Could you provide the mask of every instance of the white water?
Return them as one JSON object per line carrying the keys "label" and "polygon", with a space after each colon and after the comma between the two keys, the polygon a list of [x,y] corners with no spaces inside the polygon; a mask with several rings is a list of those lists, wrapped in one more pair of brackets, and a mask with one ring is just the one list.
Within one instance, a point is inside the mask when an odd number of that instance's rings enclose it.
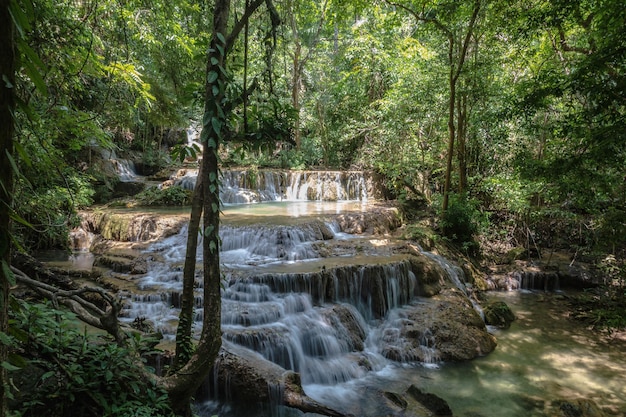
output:
{"label": "white water", "polygon": [[109,150],[101,149],[102,157],[110,162],[118,173],[119,180],[122,182],[130,182],[137,181],[139,178],[134,164],[131,160],[123,159],[118,158],[114,150]]}
{"label": "white water", "polygon": [[[242,204],[275,201],[357,201],[366,202],[372,198],[373,182],[361,171],[280,171],[260,169],[256,170],[240,169],[223,170],[220,180],[221,184],[220,197],[223,204]],[[175,185],[190,190],[194,188],[197,177],[197,170],[186,170],[183,175],[174,175],[172,179]]]}
{"label": "white water", "polygon": [[[364,210],[365,206],[342,203],[297,202],[226,207],[220,234],[222,241],[221,257],[225,279],[222,303],[222,331],[225,339],[255,350],[271,361],[300,373],[304,385],[332,385],[362,378],[370,372],[383,369],[389,362],[380,353],[383,334],[375,329],[382,326],[390,332],[395,323],[380,316],[409,302],[417,285],[415,277],[406,263],[399,263],[394,258],[380,257],[382,264],[371,268],[348,266],[340,269],[324,271],[328,263],[345,261],[338,259],[322,258],[318,251],[320,246],[334,240],[358,239],[341,231],[337,223],[326,216],[350,209]],[[129,322],[139,317],[145,318],[169,339],[174,337],[177,318],[187,232],[184,227],[179,234],[168,237],[152,245],[148,250],[151,260],[148,273],[138,282],[140,292],[127,300],[123,319]],[[384,277],[385,310],[381,311],[366,290],[372,275]],[[310,274],[315,271],[328,274],[328,279],[334,280],[334,295],[329,300],[323,289],[315,288],[320,277]],[[196,317],[201,318],[202,298],[199,292],[196,302]],[[334,308],[339,308],[350,323],[338,322]],[[363,338],[356,342],[347,335],[359,328]],[[343,282],[349,282],[340,287],[339,271]],[[326,302],[340,303],[339,307],[334,307]],[[354,253],[345,260],[355,261]],[[369,262],[377,262],[371,256]]]}
{"label": "white water", "polygon": [[[224,292],[222,321],[226,339],[254,347],[267,358],[287,367],[301,372],[306,394],[326,404],[360,411],[355,415],[376,416],[376,407],[366,387],[401,393],[412,383],[447,400],[456,416],[542,417],[552,401],[561,398],[591,398],[615,415],[626,413],[626,390],[622,381],[626,371],[625,344],[605,344],[587,330],[566,318],[561,308],[563,301],[528,292],[514,292],[494,294],[512,306],[518,318],[509,330],[497,332],[499,345],[493,353],[470,362],[457,364],[441,363],[433,347],[432,335],[425,331],[420,338],[425,360],[424,364],[390,362],[380,354],[379,342],[397,337],[397,322],[403,320],[402,300],[397,296],[399,280],[389,279],[388,304],[392,306],[383,319],[375,318],[367,301],[358,298],[358,291],[345,296],[342,303],[366,335],[363,349],[357,354],[334,319],[337,315],[321,303],[315,303],[305,280],[298,281],[297,271],[321,268],[326,260],[319,258],[316,248],[321,241],[316,233],[310,231],[310,218],[326,220],[325,216],[356,208],[350,203],[297,202],[234,206],[225,208],[223,238],[226,250],[222,259],[229,264],[225,269],[231,275]],[[131,298],[127,321],[141,316],[153,319],[160,329],[169,334],[178,317],[175,294],[179,292],[185,237],[184,232],[153,245],[148,252],[154,255],[149,272],[140,282],[141,290]],[[210,403],[199,415],[212,416],[218,408],[220,417],[261,417],[268,413],[221,408],[216,402]],[[467,292],[458,269],[450,266],[444,259],[431,255],[442,263],[460,290]],[[256,281],[235,279],[239,273],[249,271],[268,272]],[[337,238],[357,239],[341,232],[336,223],[322,221]],[[273,408],[270,415],[303,415],[298,412]],[[390,268],[388,274],[400,276],[400,269]],[[285,287],[283,291],[271,290],[282,281]],[[354,274],[354,289],[359,288],[358,274]],[[195,306],[201,308],[202,303],[199,297]],[[281,252],[268,248],[282,246]]]}

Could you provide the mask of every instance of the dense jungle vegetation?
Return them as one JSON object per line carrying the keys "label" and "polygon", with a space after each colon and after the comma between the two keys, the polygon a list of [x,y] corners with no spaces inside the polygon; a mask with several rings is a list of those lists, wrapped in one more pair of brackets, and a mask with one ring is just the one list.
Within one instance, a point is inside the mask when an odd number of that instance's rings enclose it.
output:
{"label": "dense jungle vegetation", "polygon": [[[0,14],[2,75],[0,252],[2,257],[0,341],[3,372],[20,367],[17,358],[7,359],[7,347],[19,341],[35,351],[41,335],[54,339],[58,354],[100,360],[126,357],[124,351],[96,352],[92,345],[70,343],[81,334],[69,336],[53,329],[54,315],[37,305],[9,302],[9,289],[14,283],[9,266],[11,252],[67,247],[67,230],[77,225],[79,209],[109,200],[116,181],[88,163],[94,154],[105,150],[137,160],[142,174],[150,175],[199,150],[185,147],[185,130],[191,126],[211,128],[220,136],[220,164],[292,169],[320,168],[373,170],[383,178],[391,198],[400,201],[409,222],[416,208],[431,207],[441,234],[475,258],[489,263],[511,248],[522,247],[528,251],[563,250],[602,269],[609,286],[596,317],[607,327],[624,327],[626,271],[626,9],[620,0],[495,1],[411,0],[277,0],[187,1],[2,0]],[[120,367],[120,392],[99,394],[117,398],[91,397],[79,412],[102,409],[107,416],[145,408],[145,415],[163,415],[168,406],[161,388],[140,386],[137,376]],[[213,32],[219,7],[229,7],[224,28],[239,35],[219,42],[225,35]],[[215,117],[207,119],[207,105],[220,98]],[[80,369],[82,379],[94,381],[95,369]],[[13,310],[15,328],[9,332],[8,311]],[[0,416],[6,412],[6,401],[1,400]],[[49,395],[75,395],[68,390]],[[20,327],[32,319],[31,328]]]}

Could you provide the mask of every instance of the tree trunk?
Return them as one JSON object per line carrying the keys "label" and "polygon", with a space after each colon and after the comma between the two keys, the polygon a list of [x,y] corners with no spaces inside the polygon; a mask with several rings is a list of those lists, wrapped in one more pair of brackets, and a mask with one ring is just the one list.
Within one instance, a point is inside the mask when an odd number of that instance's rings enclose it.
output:
{"label": "tree trunk", "polygon": [[467,151],[466,147],[467,131],[467,93],[463,93],[458,97],[457,104],[457,137],[458,149],[457,151],[459,167],[458,165],[459,173],[459,188],[458,186],[459,193],[463,193],[467,190],[468,184],[467,175],[468,171],[467,164]]}
{"label": "tree trunk", "polygon": [[455,136],[455,113],[456,91],[456,84],[457,78],[453,60],[454,40],[450,33],[448,46],[449,50],[449,89],[448,114],[448,143],[443,198],[442,213],[447,211],[449,203],[449,196],[451,185],[451,177],[454,148]]}
{"label": "tree trunk", "polygon": [[[14,154],[13,150],[15,97],[15,46],[13,22],[9,10],[9,0],[0,0],[0,58],[0,73],[3,78],[0,84],[0,260],[1,264],[0,273],[0,334],[6,334],[8,327],[9,298],[10,284],[13,280],[9,267],[11,247],[10,234],[10,211],[12,207],[13,185],[13,172],[9,156]],[[0,366],[0,417],[4,417],[7,413],[7,396],[5,390],[8,385],[6,370]],[[7,359],[7,346],[0,341],[0,364]]]}
{"label": "tree trunk", "polygon": [[294,126],[294,138],[296,145],[296,149],[300,150],[301,144],[300,119],[300,104],[299,100],[301,77],[300,63],[301,47],[299,39],[295,39],[295,47],[293,59],[292,88],[292,105],[294,108],[295,115]]}
{"label": "tree trunk", "polygon": [[230,0],[217,0],[214,6],[212,39],[207,58],[203,125],[200,139],[203,145],[203,159],[194,193],[194,198],[189,233],[184,276],[184,287],[185,311],[180,313],[185,328],[180,331],[180,337],[191,339],[191,328],[193,305],[193,281],[195,273],[195,256],[197,249],[197,237],[199,230],[199,219],[202,214],[202,241],[204,291],[203,328],[194,353],[187,361],[182,360],[185,340],[178,340],[179,334],[177,330],[177,354],[179,344],[181,348],[178,365],[182,367],[160,382],[167,392],[173,411],[179,415],[191,416],[190,404],[191,399],[208,374],[219,352],[221,345],[221,285],[219,228],[220,224],[219,169],[218,149],[227,123],[229,108],[225,102],[225,93],[228,80],[226,74],[226,57],[235,40],[254,11],[265,2],[272,11],[271,0],[255,0],[249,3],[243,15],[234,25],[230,34],[227,33],[230,8]]}
{"label": "tree trunk", "polygon": [[456,63],[454,57],[454,37],[453,32],[444,29],[448,36],[449,45],[448,56],[450,69],[449,78],[449,83],[450,95],[448,105],[448,123],[449,137],[447,159],[445,177],[443,202],[442,209],[444,215],[448,208],[451,180],[452,166],[454,147],[454,142],[456,138],[455,131],[455,115],[456,89],[457,83],[462,71],[471,39],[474,32],[474,28],[477,20],[481,5],[481,0],[475,0],[471,17],[467,27],[461,48],[458,54]]}
{"label": "tree trunk", "polygon": [[[231,0],[217,0],[214,7],[213,31],[211,44],[208,52],[205,91],[205,102],[201,140],[203,147],[203,159],[194,193],[193,222],[195,228],[199,220],[199,215],[203,212],[203,238],[202,251],[203,257],[204,303],[203,326],[199,342],[193,355],[184,366],[164,381],[173,410],[179,415],[191,416],[190,403],[193,395],[208,374],[221,346],[221,282],[219,246],[219,219],[220,208],[218,175],[219,170],[217,153],[226,117],[222,108],[226,83],[225,69],[226,43],[226,34]],[[193,273],[190,273],[192,262],[195,268],[195,250],[197,246],[197,228],[194,232],[190,226],[187,249],[185,285],[187,290],[184,320],[184,326],[190,326],[192,318],[189,314],[193,301]],[[191,328],[181,330],[181,334],[190,335]],[[194,254],[193,261],[189,250]],[[179,345],[185,344],[183,339]]]}
{"label": "tree trunk", "polygon": [[173,367],[174,372],[186,364],[192,353],[192,337],[193,309],[195,300],[194,291],[197,250],[200,222],[203,210],[203,202],[204,200],[202,175],[204,163],[201,162],[193,194],[191,212],[189,224],[184,267],[183,272],[183,287],[181,297],[181,311],[179,315],[179,321],[176,336],[176,352]]}

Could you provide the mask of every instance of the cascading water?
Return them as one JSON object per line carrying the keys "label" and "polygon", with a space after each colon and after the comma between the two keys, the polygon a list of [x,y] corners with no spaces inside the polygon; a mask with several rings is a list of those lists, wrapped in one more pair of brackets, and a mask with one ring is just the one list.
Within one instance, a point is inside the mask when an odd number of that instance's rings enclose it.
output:
{"label": "cascading water", "polygon": [[137,181],[139,177],[138,176],[136,168],[134,164],[131,160],[123,159],[118,158],[114,150],[106,150],[102,149],[101,153],[104,159],[110,161],[113,165],[118,174],[119,180],[122,182],[130,182]]}
{"label": "cascading water", "polygon": [[[239,204],[275,201],[358,201],[367,202],[372,196],[374,187],[372,178],[360,171],[290,171],[231,169],[222,171],[220,196],[223,204]],[[172,179],[174,185],[190,190],[194,188],[197,177],[197,170],[185,170],[184,173],[174,175]]]}
{"label": "cascading water", "polygon": [[[610,406],[614,416],[623,411],[626,395],[619,378],[626,370],[622,351],[590,342],[588,329],[576,330],[575,350],[569,350],[571,340],[554,343],[555,337],[566,338],[571,332],[545,328],[550,319],[564,314],[539,313],[523,334],[516,329],[517,321],[503,336],[496,352],[472,362],[442,364],[441,338],[452,344],[459,336],[453,321],[475,314],[469,302],[462,315],[444,322],[435,315],[447,305],[418,295],[424,277],[414,275],[414,265],[403,256],[367,249],[385,239],[350,235],[342,230],[344,222],[337,219],[347,210],[354,210],[359,218],[366,210],[360,204],[366,199],[362,193],[356,209],[346,202],[328,204],[315,201],[226,206],[221,228],[223,273],[222,324],[224,344],[248,352],[255,350],[255,360],[267,360],[300,373],[305,392],[315,400],[364,416],[397,415],[377,408],[378,397],[370,395],[374,390],[403,393],[408,384],[416,384],[450,401],[456,415],[501,415],[504,409],[509,416],[548,415],[535,412],[536,404],[550,404],[564,392],[580,392]],[[187,232],[184,226],[180,232],[151,244],[144,255],[148,262],[148,273],[126,279],[137,287],[120,294],[127,299],[123,320],[130,322],[139,317],[151,322],[168,339],[173,339],[179,310],[182,272]],[[292,198],[307,198],[324,188],[309,184],[310,175],[270,173],[262,178],[263,188],[270,195],[283,195],[286,186]],[[455,289],[447,291],[476,303],[465,284],[462,270],[438,255],[422,251],[422,255],[440,266]],[[219,401],[231,399],[236,393],[230,391],[231,381],[227,374],[218,380],[216,374],[210,378],[223,394]],[[549,289],[544,277],[520,276],[521,284]],[[244,188],[259,181],[239,183],[243,174],[234,174],[227,182],[252,195],[259,192]],[[268,396],[279,404],[284,387],[278,383],[267,383]],[[522,322],[550,304],[543,300],[520,315]],[[195,301],[197,331],[200,327],[203,303],[202,294],[198,291]],[[218,413],[223,417],[260,417],[262,413],[243,414],[234,409]],[[336,196],[358,200],[352,191],[336,192]],[[89,239],[76,235],[77,247],[88,246]],[[270,415],[282,415],[284,410],[272,407]],[[206,409],[201,416],[216,415],[215,409]],[[423,320],[418,322],[415,312],[424,311]],[[545,370],[552,367],[554,376],[547,376]],[[199,274],[195,287],[202,288]]]}

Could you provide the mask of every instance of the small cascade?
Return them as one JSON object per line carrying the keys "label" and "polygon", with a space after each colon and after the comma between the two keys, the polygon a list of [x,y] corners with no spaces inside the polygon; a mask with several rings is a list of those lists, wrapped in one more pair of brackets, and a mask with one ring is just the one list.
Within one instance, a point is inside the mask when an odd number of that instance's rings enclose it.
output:
{"label": "small cascade", "polygon": [[138,177],[134,163],[132,161],[124,159],[118,159],[114,161],[121,182],[130,182],[137,181]]}
{"label": "small cascade", "polygon": [[534,271],[528,270],[526,271],[516,271],[512,273],[512,277],[517,283],[517,288],[527,290],[537,290],[549,292],[560,291],[560,284],[559,273],[556,271]]}
{"label": "small cascade", "polygon": [[436,261],[446,272],[451,281],[471,302],[474,308],[484,321],[485,316],[481,306],[473,296],[465,284],[465,274],[461,268],[451,263],[445,258],[427,251],[422,250],[421,252],[428,257]]}
{"label": "small cascade", "polygon": [[187,128],[186,132],[187,142],[186,146],[193,147],[198,149],[202,149],[202,145],[200,141],[200,136],[202,128],[199,123],[194,123],[189,127]]}
{"label": "small cascade", "polygon": [[[368,340],[371,349],[378,352],[383,356],[401,363],[415,362],[419,362],[426,366],[436,368],[441,361],[439,353],[436,347],[436,339],[431,329],[434,319],[430,318],[427,323],[427,326],[418,330],[414,331],[411,335],[415,342],[411,341],[403,334],[402,329],[405,324],[410,321],[409,316],[409,310],[403,306],[390,311],[384,323],[379,327],[373,331]],[[421,301],[417,301],[415,305],[419,305]]]}
{"label": "small cascade", "polygon": [[[226,204],[232,204],[255,203],[273,201],[368,201],[375,192],[373,181],[360,171],[288,171],[231,169],[223,170],[221,178],[221,201]],[[177,174],[172,179],[174,185],[187,189],[193,189],[197,178],[197,170],[188,170],[182,175]]]}
{"label": "small cascade", "polygon": [[319,271],[299,273],[280,273],[260,274],[250,278],[252,282],[264,284],[277,293],[304,293],[310,295],[314,303],[318,304],[344,302],[354,306],[367,321],[382,318],[391,310],[409,302],[414,297],[417,284],[416,277],[410,269],[410,263],[406,261],[377,265],[351,265],[329,269],[323,268]]}
{"label": "small cascade", "polygon": [[106,150],[102,149],[101,151],[102,157],[110,162],[113,166],[118,174],[119,180],[122,182],[132,182],[137,181],[139,177],[135,166],[134,162],[130,160],[118,158],[114,150]]}
{"label": "small cascade", "polygon": [[[333,326],[323,312],[313,306],[310,297],[304,294],[279,295],[265,292],[264,301],[251,301],[228,298],[233,295],[227,290],[230,294],[226,295],[223,306],[224,310],[222,322],[223,337],[229,341],[253,350],[286,369],[301,373],[303,383],[313,383],[328,384],[348,381],[363,374],[363,370],[347,356],[356,349],[345,336],[340,327]],[[365,329],[361,329],[361,333],[365,335]]]}

